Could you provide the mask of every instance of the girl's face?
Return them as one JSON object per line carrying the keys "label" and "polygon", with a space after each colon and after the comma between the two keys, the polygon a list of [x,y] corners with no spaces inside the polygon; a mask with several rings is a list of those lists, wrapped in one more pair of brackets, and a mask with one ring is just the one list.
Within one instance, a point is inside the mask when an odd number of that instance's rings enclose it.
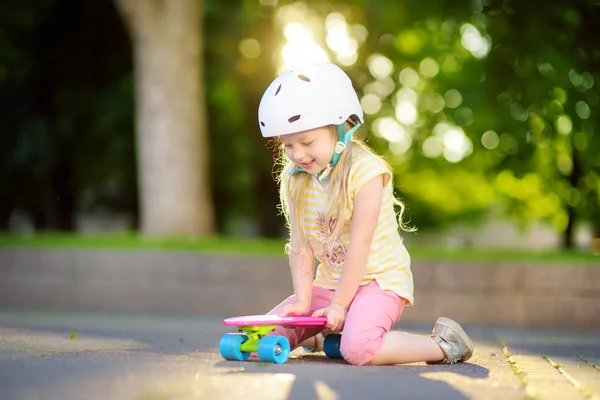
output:
{"label": "girl's face", "polygon": [[335,142],[330,127],[326,126],[310,130],[281,136],[279,137],[285,148],[288,158],[298,166],[306,170],[309,174],[314,175],[324,170],[329,164],[332,158],[335,146]]}

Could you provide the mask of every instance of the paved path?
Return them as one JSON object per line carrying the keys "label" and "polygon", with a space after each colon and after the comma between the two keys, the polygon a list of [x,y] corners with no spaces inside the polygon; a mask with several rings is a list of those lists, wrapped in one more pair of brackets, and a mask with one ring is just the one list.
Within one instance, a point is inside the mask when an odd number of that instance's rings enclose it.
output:
{"label": "paved path", "polygon": [[[228,331],[217,318],[208,318],[26,312],[0,312],[0,398],[5,400],[22,399],[232,399],[249,398],[272,399],[513,399],[600,399],[600,333],[578,333],[475,327],[466,327],[477,343],[476,353],[469,363],[449,366],[417,364],[383,367],[356,367],[318,355],[299,355],[281,366],[258,361],[232,362],[222,360],[216,347],[221,336]],[[426,333],[431,327],[398,325],[397,329]]]}

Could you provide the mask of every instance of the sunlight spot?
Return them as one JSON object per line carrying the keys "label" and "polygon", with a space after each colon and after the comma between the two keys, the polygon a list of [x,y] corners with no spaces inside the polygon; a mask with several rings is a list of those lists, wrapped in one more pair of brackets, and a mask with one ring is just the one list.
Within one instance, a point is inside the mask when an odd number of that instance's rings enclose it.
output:
{"label": "sunlight spot", "polygon": [[414,54],[420,51],[423,45],[423,42],[420,36],[418,31],[410,30],[403,30],[397,37],[396,44],[399,49],[403,52],[409,54]]}
{"label": "sunlight spot", "polygon": [[429,158],[437,158],[442,154],[443,148],[441,140],[435,136],[430,136],[423,142],[422,149],[424,155]]}
{"label": "sunlight spot", "polygon": [[390,77],[386,77],[386,78],[367,84],[364,88],[365,93],[370,93],[378,95],[380,98],[384,98],[390,95],[394,91],[395,87],[394,80]]}
{"label": "sunlight spot", "polygon": [[582,85],[587,89],[589,89],[593,87],[594,83],[594,79],[592,75],[588,72],[583,72],[581,75],[583,79],[583,81]]}
{"label": "sunlight spot", "polygon": [[528,114],[527,110],[520,104],[515,102],[515,103],[511,104],[509,108],[509,111],[512,117],[517,121],[523,122],[527,120]]}
{"label": "sunlight spot", "polygon": [[252,38],[246,38],[240,42],[239,46],[239,50],[242,55],[248,58],[254,59],[260,56],[261,52],[261,45],[256,39]]}
{"label": "sunlight spot", "polygon": [[461,28],[461,43],[465,49],[471,52],[472,55],[477,58],[483,58],[489,53],[491,45],[490,40],[487,38],[482,36],[477,28],[470,24],[464,24]]}
{"label": "sunlight spot", "polygon": [[462,102],[462,96],[460,92],[458,90],[454,89],[449,89],[451,90],[446,91],[444,95],[445,102],[447,107],[451,108],[455,108],[459,107]]}
{"label": "sunlight spot", "polygon": [[285,26],[283,31],[284,35],[288,41],[295,42],[313,42],[313,36],[312,32],[301,24],[295,22],[289,24]]}
{"label": "sunlight spot", "polygon": [[544,107],[544,113],[547,118],[550,119],[562,113],[564,110],[562,105],[559,101],[555,100],[551,100],[551,101],[545,104]]}
{"label": "sunlight spot", "polygon": [[556,163],[557,167],[562,174],[566,176],[569,175],[572,171],[573,165],[572,158],[568,155],[564,154],[560,154],[556,159]]}
{"label": "sunlight spot", "polygon": [[468,126],[472,124],[474,116],[473,112],[470,108],[466,107],[460,107],[456,112],[454,117],[455,121],[458,125],[464,126]]}
{"label": "sunlight spot", "polygon": [[579,74],[578,74],[576,70],[572,69],[571,69],[568,74],[569,79],[572,84],[577,87],[578,86],[582,85],[583,81],[583,77]]}
{"label": "sunlight spot", "polygon": [[556,86],[552,90],[552,94],[553,98],[561,104],[565,104],[567,100],[568,96],[567,97],[567,92],[564,88]]}
{"label": "sunlight spot", "polygon": [[419,82],[419,76],[417,72],[413,69],[411,68],[405,68],[400,72],[399,77],[399,79],[402,84],[403,85],[411,88],[417,86]]}
{"label": "sunlight spot", "polygon": [[341,27],[345,27],[347,24],[345,17],[342,14],[334,12],[329,14],[328,15],[325,20],[325,25],[327,29],[332,29]]}
{"label": "sunlight spot", "polygon": [[408,102],[414,105],[416,105],[418,100],[418,96],[416,92],[413,90],[405,87],[400,89],[396,92],[396,99],[397,103],[406,102]]}
{"label": "sunlight spot", "polygon": [[403,101],[397,104],[395,109],[395,113],[396,117],[401,123],[405,125],[409,125],[413,124],[417,120],[418,114],[416,108],[412,103]]}
{"label": "sunlight spot", "polygon": [[373,127],[376,134],[390,142],[390,149],[394,151],[397,154],[403,154],[412,146],[412,138],[405,128],[392,118],[380,118],[373,123]]}
{"label": "sunlight spot", "polygon": [[499,143],[499,138],[496,132],[492,130],[489,130],[484,133],[481,138],[481,142],[484,147],[491,150],[497,147]]}
{"label": "sunlight spot", "polygon": [[364,44],[364,43],[368,37],[368,31],[366,27],[362,25],[358,24],[353,24],[350,28],[353,37],[357,40],[360,45]]}
{"label": "sunlight spot", "polygon": [[507,92],[500,92],[502,93],[498,94],[496,98],[498,102],[504,106],[508,107],[513,102],[511,94]]}
{"label": "sunlight spot", "polygon": [[348,66],[354,64],[358,57],[357,51],[358,47],[358,41],[349,33],[349,27],[343,15],[336,13],[332,13],[327,16],[325,24],[327,30],[326,39],[327,45],[335,54],[338,61],[342,64]]}
{"label": "sunlight spot", "polygon": [[330,388],[325,382],[319,380],[314,383],[316,395],[319,400],[338,400],[340,396],[337,392]]}
{"label": "sunlight spot", "polygon": [[408,135],[409,142],[402,141],[394,142],[390,142],[388,148],[389,146],[390,151],[396,155],[401,155],[406,153],[410,148],[412,144],[412,140]]}
{"label": "sunlight spot", "polygon": [[428,57],[424,59],[423,59],[420,64],[419,69],[422,75],[428,78],[432,78],[436,76],[439,72],[439,67],[438,63],[432,58]]}
{"label": "sunlight spot", "polygon": [[472,143],[461,128],[452,125],[445,122],[440,122],[433,128],[434,136],[431,137],[436,137],[442,145],[442,152],[446,160],[450,162],[455,163],[460,161],[472,152]]}
{"label": "sunlight spot", "polygon": [[465,134],[463,130],[457,127],[453,127],[447,131],[444,136],[443,143],[444,148],[443,153],[447,161],[454,163],[458,162],[471,153],[472,149],[472,143]]}
{"label": "sunlight spot", "polygon": [[443,137],[446,131],[450,129],[452,126],[451,124],[444,122],[439,122],[434,126],[433,131],[434,134],[439,137]]}
{"label": "sunlight spot", "polygon": [[564,135],[568,135],[572,130],[572,122],[571,118],[567,115],[563,114],[558,116],[555,120],[555,128],[557,132]]}
{"label": "sunlight spot", "polygon": [[375,78],[380,79],[387,78],[393,71],[393,64],[391,60],[384,56],[380,54],[374,54],[369,57],[367,62],[369,70]]}
{"label": "sunlight spot", "polygon": [[580,119],[588,119],[590,116],[591,111],[589,106],[586,102],[582,101],[578,101],[575,106],[576,112]]}
{"label": "sunlight spot", "polygon": [[380,110],[382,105],[380,99],[377,95],[368,93],[364,95],[361,99],[361,105],[365,113],[372,115],[377,114]]}
{"label": "sunlight spot", "polygon": [[440,94],[436,93],[432,93],[428,95],[427,95],[424,100],[424,104],[427,109],[433,113],[438,113],[442,111],[444,109],[445,105],[444,99]]}
{"label": "sunlight spot", "polygon": [[281,26],[285,26],[291,23],[303,21],[306,17],[307,9],[306,5],[304,3],[297,2],[282,6],[276,11],[276,16],[277,20]]}
{"label": "sunlight spot", "polygon": [[529,115],[528,119],[529,125],[530,130],[534,133],[540,133],[545,129],[546,125],[545,121],[541,116],[536,113],[533,112]]}
{"label": "sunlight spot", "polygon": [[284,46],[282,50],[282,55],[284,64],[282,69],[287,70],[302,65],[329,61],[326,53],[319,45],[315,43],[312,32],[300,23],[290,23],[284,27],[284,35],[288,41]]}
{"label": "sunlight spot", "polygon": [[542,75],[546,76],[550,76],[555,75],[556,71],[552,65],[548,62],[540,62],[542,63],[538,63],[538,70]]}

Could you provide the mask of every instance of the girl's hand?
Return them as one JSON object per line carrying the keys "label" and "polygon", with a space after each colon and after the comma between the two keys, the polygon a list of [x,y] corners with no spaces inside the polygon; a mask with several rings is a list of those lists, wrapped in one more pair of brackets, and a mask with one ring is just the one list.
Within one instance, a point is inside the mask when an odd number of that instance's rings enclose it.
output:
{"label": "girl's hand", "polygon": [[317,310],[312,314],[312,317],[320,317],[327,316],[327,322],[325,327],[335,332],[340,332],[344,326],[345,318],[347,313],[347,309],[341,305],[336,303],[331,303],[328,307]]}
{"label": "girl's hand", "polygon": [[308,314],[310,310],[310,304],[306,304],[298,302],[296,302],[282,308],[279,312],[279,316],[304,316]]}

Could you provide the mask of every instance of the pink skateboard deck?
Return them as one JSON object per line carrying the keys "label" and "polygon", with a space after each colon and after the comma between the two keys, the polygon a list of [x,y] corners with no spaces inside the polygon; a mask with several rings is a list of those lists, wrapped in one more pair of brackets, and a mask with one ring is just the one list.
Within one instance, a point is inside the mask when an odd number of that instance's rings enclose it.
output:
{"label": "pink skateboard deck", "polygon": [[325,325],[327,321],[326,317],[294,316],[287,316],[283,317],[276,315],[250,315],[248,316],[243,316],[228,318],[222,321],[224,325],[240,327],[258,326],[267,325],[313,327],[321,327]]}
{"label": "pink skateboard deck", "polygon": [[[286,363],[291,351],[289,340],[284,336],[275,336],[270,333],[275,330],[276,326],[324,328],[327,321],[327,317],[291,316],[282,317],[277,315],[250,315],[224,319],[222,324],[237,327],[238,333],[225,334],[221,339],[219,345],[220,354],[227,360],[246,361],[251,353],[257,353],[259,360],[278,363]],[[339,339],[335,345],[339,354]],[[325,339],[335,336],[339,338],[339,335],[330,335]],[[331,352],[326,351],[326,355],[333,356]]]}

